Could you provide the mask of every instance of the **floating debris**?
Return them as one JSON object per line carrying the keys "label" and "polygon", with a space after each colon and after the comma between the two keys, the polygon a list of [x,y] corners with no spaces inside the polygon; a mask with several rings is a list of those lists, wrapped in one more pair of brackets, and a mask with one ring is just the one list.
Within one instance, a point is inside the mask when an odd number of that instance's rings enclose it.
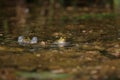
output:
{"label": "floating debris", "polygon": [[45,41],[41,41],[40,44],[42,47],[45,47],[47,43]]}
{"label": "floating debris", "polygon": [[0,33],[0,37],[4,36],[2,35],[4,34]]}

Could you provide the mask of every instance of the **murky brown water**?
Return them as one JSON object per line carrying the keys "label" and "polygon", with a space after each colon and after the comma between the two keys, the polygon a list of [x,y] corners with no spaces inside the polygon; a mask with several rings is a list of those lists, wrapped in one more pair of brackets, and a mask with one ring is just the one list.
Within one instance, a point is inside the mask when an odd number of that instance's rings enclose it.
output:
{"label": "murky brown water", "polygon": [[[53,30],[51,27],[45,31],[44,32],[46,33],[40,33],[44,36],[37,35],[40,40],[46,40],[48,38],[50,42],[53,42],[55,38],[54,38],[53,34],[57,31],[68,38],[68,41],[72,41],[75,46],[65,49],[67,48],[59,48],[61,49],[55,48],[42,48],[31,51],[31,46],[21,47],[15,42],[16,38],[14,41],[8,41],[8,43],[3,44],[1,41],[0,50],[0,79],[3,80],[119,80],[120,78],[120,50],[120,46],[119,35],[118,30],[119,28],[115,20],[111,19],[97,20],[93,19],[91,20],[82,21],[78,22],[81,24],[75,24],[65,25],[65,27],[60,27],[65,29],[59,29],[59,27],[55,28],[57,30]],[[64,78],[63,76],[59,77],[49,77],[47,76],[54,73],[55,74],[60,74],[71,75]],[[41,76],[46,76],[44,77],[40,77],[42,73],[44,72],[48,72],[48,74],[47,73]],[[32,73],[34,73],[39,76],[39,77],[34,75],[35,76],[30,77]],[[18,76],[17,72],[21,72]],[[28,72],[23,76],[24,72]],[[34,45],[33,48],[37,48]],[[68,37],[69,33],[71,35]],[[26,79],[24,76],[27,76]],[[41,36],[43,39],[40,38]],[[46,31],[49,30],[49,32]]]}

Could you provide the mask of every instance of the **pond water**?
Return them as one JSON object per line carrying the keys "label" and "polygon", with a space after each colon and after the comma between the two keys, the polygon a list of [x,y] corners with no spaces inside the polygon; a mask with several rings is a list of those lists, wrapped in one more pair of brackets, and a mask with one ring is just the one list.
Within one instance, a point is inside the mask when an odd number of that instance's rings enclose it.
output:
{"label": "pond water", "polygon": [[[112,17],[107,18],[103,18],[95,19],[97,18],[85,19],[81,19],[77,21],[77,24],[67,22],[71,24],[65,24],[64,26],[60,27],[47,27],[47,30],[43,29],[43,32],[41,29],[41,32],[36,34],[38,41],[36,44],[28,44],[24,46],[19,45],[17,41],[18,36],[12,37],[11,38],[11,35],[6,36],[8,37],[0,36],[1,43],[0,41],[0,79],[3,80],[119,80],[120,78],[120,49],[120,45],[119,24],[119,19],[117,19],[112,16]],[[62,46],[62,47],[55,46],[54,48],[49,45],[53,44],[56,41],[60,39],[60,37],[63,37],[68,43],[69,41],[72,46],[66,47]],[[27,37],[31,38],[31,36],[27,36]]]}

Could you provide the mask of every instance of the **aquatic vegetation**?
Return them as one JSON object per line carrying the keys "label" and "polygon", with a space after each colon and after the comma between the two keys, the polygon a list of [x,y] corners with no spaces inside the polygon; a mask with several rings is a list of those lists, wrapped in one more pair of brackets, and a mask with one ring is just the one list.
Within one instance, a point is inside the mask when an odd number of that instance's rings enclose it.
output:
{"label": "aquatic vegetation", "polygon": [[29,79],[37,79],[41,80],[48,79],[64,79],[72,76],[71,74],[71,76],[67,74],[63,73],[55,74],[57,73],[47,72],[41,72],[39,73],[35,72],[37,73],[33,72],[34,73],[28,72],[16,72],[16,74],[24,78]]}

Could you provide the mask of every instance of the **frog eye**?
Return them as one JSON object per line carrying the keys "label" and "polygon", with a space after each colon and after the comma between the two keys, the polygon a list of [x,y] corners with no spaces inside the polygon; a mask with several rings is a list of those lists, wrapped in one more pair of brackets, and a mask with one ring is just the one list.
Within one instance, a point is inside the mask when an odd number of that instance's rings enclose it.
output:
{"label": "frog eye", "polygon": [[30,43],[33,44],[37,43],[38,42],[38,38],[37,37],[33,37]]}
{"label": "frog eye", "polygon": [[19,36],[18,39],[18,43],[22,42],[24,40],[24,36]]}

